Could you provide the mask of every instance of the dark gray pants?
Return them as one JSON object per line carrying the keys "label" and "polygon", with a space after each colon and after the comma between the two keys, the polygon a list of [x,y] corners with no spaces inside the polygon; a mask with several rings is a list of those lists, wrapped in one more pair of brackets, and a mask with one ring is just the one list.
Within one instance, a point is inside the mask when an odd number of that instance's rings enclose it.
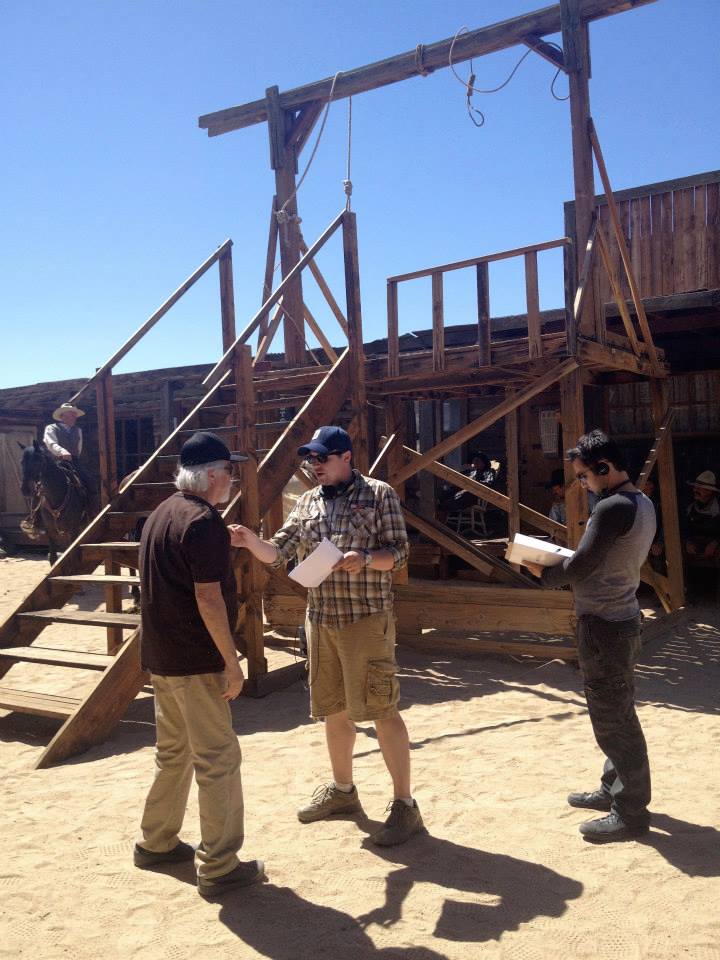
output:
{"label": "dark gray pants", "polygon": [[607,621],[595,616],[584,615],[579,618],[577,630],[580,665],[592,728],[597,742],[607,758],[601,779],[601,790],[610,797],[613,811],[632,826],[649,824],[650,816],[647,808],[651,798],[650,774],[646,742],[634,706],[634,668],[641,650],[641,625],[639,616],[624,621]]}

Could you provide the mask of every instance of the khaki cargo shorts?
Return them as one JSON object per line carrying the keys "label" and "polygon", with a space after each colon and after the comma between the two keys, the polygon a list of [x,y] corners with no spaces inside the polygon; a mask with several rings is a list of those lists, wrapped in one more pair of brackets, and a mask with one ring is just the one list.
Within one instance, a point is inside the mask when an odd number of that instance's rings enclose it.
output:
{"label": "khaki cargo shorts", "polygon": [[395,659],[395,624],[392,612],[382,612],[336,627],[313,623],[306,619],[305,629],[308,643],[311,714],[316,720],[346,710],[353,721],[384,719],[395,714],[399,698],[399,685],[396,674],[397,666]]}

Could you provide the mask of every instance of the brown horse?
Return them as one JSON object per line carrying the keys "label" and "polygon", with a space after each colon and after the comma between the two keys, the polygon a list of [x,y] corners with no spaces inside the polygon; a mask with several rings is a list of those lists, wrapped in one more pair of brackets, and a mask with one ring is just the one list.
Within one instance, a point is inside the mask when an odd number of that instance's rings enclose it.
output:
{"label": "brown horse", "polygon": [[48,559],[52,565],[56,562],[59,550],[65,548],[76,539],[88,519],[88,493],[72,467],[56,460],[43,445],[33,439],[33,444],[23,448],[21,463],[22,469],[21,492],[31,504],[31,516],[20,526],[31,538],[38,537],[40,527],[46,531],[48,539]]}

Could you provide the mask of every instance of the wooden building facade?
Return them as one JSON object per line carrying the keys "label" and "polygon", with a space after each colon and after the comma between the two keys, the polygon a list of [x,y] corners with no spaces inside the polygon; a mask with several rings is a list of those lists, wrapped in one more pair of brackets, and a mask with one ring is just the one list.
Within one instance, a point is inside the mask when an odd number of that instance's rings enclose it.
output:
{"label": "wooden building facade", "polygon": [[[654,0],[570,0],[282,93],[272,86],[262,99],[199,118],[210,137],[267,122],[276,195],[273,198],[260,309],[238,333],[234,316],[232,241],[225,241],[90,379],[63,400],[94,404],[103,510],[0,627],[0,676],[21,660],[72,667],[94,664],[101,674],[95,687],[80,702],[0,686],[0,707],[59,717],[64,722],[40,759],[41,767],[58,761],[107,736],[145,680],[139,662],[138,615],[123,609],[121,587],[133,580],[121,568],[137,564],[136,522],[172,491],[172,472],[183,441],[203,426],[224,435],[230,447],[250,454],[223,516],[271,534],[283,521],[283,491],[291,480],[307,486],[295,450],[322,423],[346,424],[353,437],[355,464],[362,472],[387,479],[402,499],[407,525],[417,546],[429,545],[472,570],[473,580],[394,578],[400,639],[419,643],[424,630],[484,631],[475,649],[574,659],[572,598],[568,591],[542,591],[531,576],[513,567],[484,543],[452,530],[434,515],[434,490],[438,479],[474,494],[503,514],[509,537],[523,528],[576,546],[587,518],[587,502],[562,454],[590,426],[613,425],[632,406],[632,429],[651,427],[646,448],[638,446],[638,486],[656,469],[668,563],[665,575],[645,566],[643,573],[666,611],[678,610],[685,603],[677,495],[686,465],[676,462],[672,397],[690,389],[691,378],[710,369],[672,369],[676,341],[686,341],[688,328],[710,345],[717,333],[717,176],[690,178],[694,182],[641,188],[634,196],[614,195],[589,106],[589,24]],[[526,45],[568,75],[575,199],[567,210],[566,236],[387,278],[388,333],[384,344],[364,344],[356,216],[348,203],[312,245],[304,243],[297,208],[297,160],[328,103],[515,45]],[[165,405],[158,445],[130,478],[120,477],[131,440],[143,455],[143,426],[116,428],[122,382],[112,369],[201,276],[216,265],[219,287],[223,356],[203,377],[184,409],[171,417],[171,392],[152,401]],[[272,677],[265,654],[265,625],[294,628],[302,621],[305,592],[281,574],[239,551],[235,556],[240,612],[235,625],[237,642],[247,657],[249,694],[262,695],[287,677]],[[108,652],[102,664],[92,657],[63,656],[34,642],[46,625],[58,621],[107,627]],[[517,260],[525,273],[526,312],[521,318],[490,319],[490,272],[492,262]],[[398,289],[404,282],[426,276],[431,284],[432,328],[428,335],[404,339],[398,334]],[[547,250],[560,251],[566,302],[557,311],[541,312],[538,286],[538,255]],[[446,315],[444,284],[451,271],[472,271],[476,291],[476,310],[463,324]],[[477,444],[497,451],[505,473],[505,492],[470,480],[459,469]],[[566,525],[549,519],[539,490],[553,467],[563,466],[567,482]],[[345,269],[342,307],[318,268],[317,253],[334,248]],[[89,613],[65,608],[85,582],[102,583],[106,610]],[[333,334],[307,308],[302,285],[315,282],[323,293]],[[712,424],[713,400],[685,404],[694,423]],[[312,330],[323,351],[307,354],[304,331]],[[650,422],[637,419],[636,390],[651,412]],[[493,636],[493,632],[522,631],[526,642]],[[562,32],[562,51],[542,38]],[[283,355],[268,353],[282,331]],[[692,380],[693,399],[709,382]],[[605,193],[596,197],[595,164]],[[274,286],[275,260],[283,278]]]}

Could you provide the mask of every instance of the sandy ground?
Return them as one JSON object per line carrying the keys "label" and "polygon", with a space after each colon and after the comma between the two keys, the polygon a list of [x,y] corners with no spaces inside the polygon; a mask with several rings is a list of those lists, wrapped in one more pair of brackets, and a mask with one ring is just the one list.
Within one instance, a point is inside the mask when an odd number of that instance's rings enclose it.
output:
{"label": "sandy ground", "polygon": [[[649,743],[654,780],[653,829],[647,839],[603,847],[584,843],[576,829],[584,814],[565,805],[568,790],[595,786],[602,758],[594,745],[576,669],[557,663],[443,655],[440,635],[435,656],[400,650],[404,715],[411,733],[416,795],[431,835],[383,852],[367,844],[367,835],[382,817],[388,797],[388,781],[371,726],[359,730],[355,774],[366,816],[301,826],[294,810],[327,775],[323,728],[307,719],[307,693],[300,684],[262,701],[240,700],[232,708],[243,751],[247,818],[246,856],[264,857],[269,882],[212,904],[198,897],[188,865],[163,873],[140,872],[131,865],[131,846],[153,765],[152,698],[141,695],[109,742],[60,767],[36,772],[31,767],[55,728],[53,722],[0,712],[3,830],[0,880],[3,957],[85,958],[271,958],[277,960],[380,958],[486,958],[598,960],[720,958],[720,841],[717,786],[720,737],[720,615],[716,609],[693,608],[686,622],[647,644],[638,678],[639,712]],[[5,677],[4,684],[77,694],[88,677],[65,670],[18,665]],[[0,561],[0,618],[48,568],[43,560]],[[42,642],[102,650],[102,635],[87,628],[53,626]],[[193,790],[183,836],[197,840],[197,805]],[[87,594],[79,602],[93,606],[97,598]]]}

